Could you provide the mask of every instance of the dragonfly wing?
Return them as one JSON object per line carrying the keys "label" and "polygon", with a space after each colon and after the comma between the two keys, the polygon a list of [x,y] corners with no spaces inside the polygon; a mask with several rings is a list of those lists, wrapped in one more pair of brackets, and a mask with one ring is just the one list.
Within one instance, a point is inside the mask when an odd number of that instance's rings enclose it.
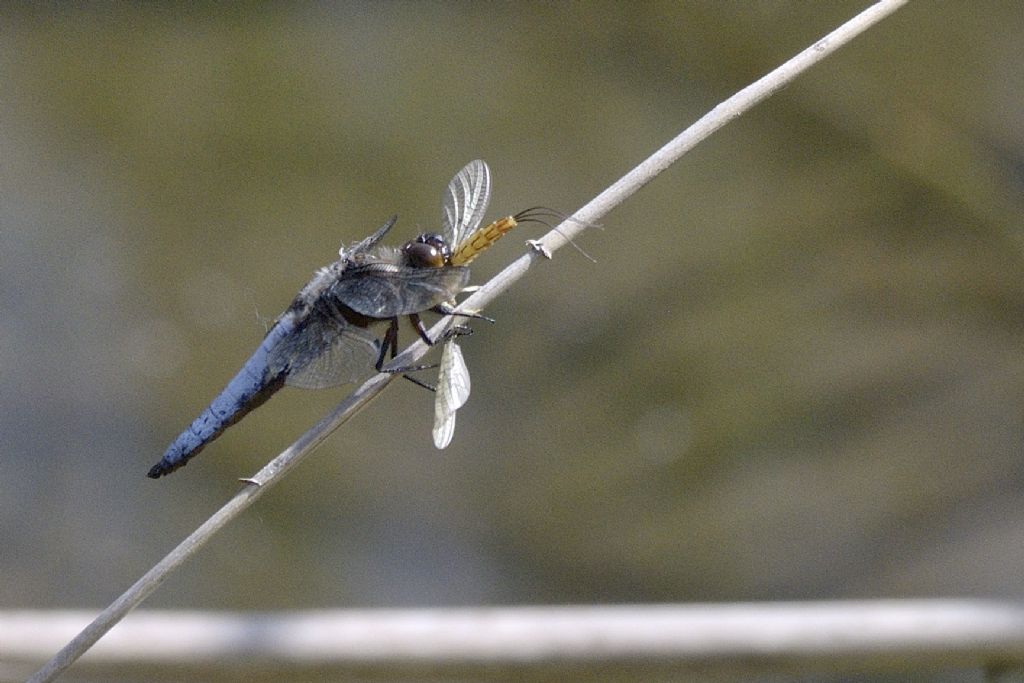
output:
{"label": "dragonfly wing", "polygon": [[444,238],[453,249],[462,242],[463,238],[479,225],[488,206],[491,188],[489,167],[483,160],[474,160],[469,163],[452,178],[442,199],[443,211],[442,215]]}
{"label": "dragonfly wing", "polygon": [[392,264],[375,263],[362,266],[350,267],[338,281],[331,285],[328,294],[337,302],[363,315],[379,319],[384,319],[426,311],[451,298],[467,284],[470,271],[465,267],[423,268],[404,267]]}
{"label": "dragonfly wing", "polygon": [[469,372],[459,345],[453,338],[444,344],[439,371],[435,402],[435,418],[432,434],[436,448],[442,449],[449,445],[454,433],[457,410],[466,403],[470,394],[471,386]]}
{"label": "dragonfly wing", "polygon": [[367,330],[352,325],[339,318],[314,310],[303,323],[297,324],[295,331],[276,345],[268,359],[268,364],[273,371],[282,371],[285,375],[285,383],[291,386],[310,389],[326,388],[355,381],[367,373],[374,366],[379,354],[379,340]]}
{"label": "dragonfly wing", "polygon": [[397,214],[392,216],[374,233],[368,237],[352,245],[346,249],[343,247],[338,254],[343,257],[352,257],[367,251],[383,238],[386,233],[395,225],[398,217]]}

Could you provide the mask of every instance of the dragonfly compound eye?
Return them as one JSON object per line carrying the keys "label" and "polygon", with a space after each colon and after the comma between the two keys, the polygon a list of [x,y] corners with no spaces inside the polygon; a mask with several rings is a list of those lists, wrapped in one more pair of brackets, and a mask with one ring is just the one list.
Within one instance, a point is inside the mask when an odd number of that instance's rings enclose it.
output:
{"label": "dragonfly compound eye", "polygon": [[426,268],[430,267],[435,268],[443,267],[448,261],[450,257],[450,248],[440,235],[431,233],[421,235],[404,246],[403,250],[410,264],[415,267]]}

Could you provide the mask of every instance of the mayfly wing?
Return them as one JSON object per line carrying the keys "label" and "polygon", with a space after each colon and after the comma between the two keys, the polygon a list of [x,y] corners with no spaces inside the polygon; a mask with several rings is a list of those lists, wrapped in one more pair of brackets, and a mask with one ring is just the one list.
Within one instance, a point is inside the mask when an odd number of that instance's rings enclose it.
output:
{"label": "mayfly wing", "polygon": [[457,410],[468,400],[471,388],[469,372],[458,344],[454,338],[445,342],[441,357],[435,403],[435,419],[432,433],[435,447],[443,450],[451,441],[454,433]]}
{"label": "mayfly wing", "polygon": [[481,221],[489,203],[491,186],[490,172],[486,163],[481,160],[475,160],[470,162],[457,173],[449,183],[442,200],[442,233],[452,249],[462,241],[464,237],[475,229]]}

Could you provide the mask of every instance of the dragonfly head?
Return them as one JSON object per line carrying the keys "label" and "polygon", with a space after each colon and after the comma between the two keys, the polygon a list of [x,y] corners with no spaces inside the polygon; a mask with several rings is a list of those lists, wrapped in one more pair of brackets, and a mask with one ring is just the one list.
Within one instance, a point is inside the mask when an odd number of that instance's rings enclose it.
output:
{"label": "dragonfly head", "polygon": [[439,233],[425,233],[408,242],[403,246],[402,250],[411,266],[421,268],[439,268],[447,265],[451,257],[451,248]]}

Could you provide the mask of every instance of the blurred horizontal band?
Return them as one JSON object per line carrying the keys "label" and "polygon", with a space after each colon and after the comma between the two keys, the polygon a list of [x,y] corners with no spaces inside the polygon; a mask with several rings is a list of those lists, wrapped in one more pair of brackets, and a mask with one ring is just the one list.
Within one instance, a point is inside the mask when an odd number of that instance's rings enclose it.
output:
{"label": "blurred horizontal band", "polygon": [[[266,613],[212,613],[193,611],[139,611],[128,616],[82,659],[80,667],[157,665],[247,670],[302,670],[310,667],[428,675],[443,672],[482,675],[519,670],[571,670],[691,672],[695,673],[889,671],[1003,666],[1024,661],[1024,606],[996,602],[950,600],[834,602],[402,609],[330,610]],[[88,623],[94,614],[83,611],[0,611],[0,662],[4,667],[41,662]]]}

